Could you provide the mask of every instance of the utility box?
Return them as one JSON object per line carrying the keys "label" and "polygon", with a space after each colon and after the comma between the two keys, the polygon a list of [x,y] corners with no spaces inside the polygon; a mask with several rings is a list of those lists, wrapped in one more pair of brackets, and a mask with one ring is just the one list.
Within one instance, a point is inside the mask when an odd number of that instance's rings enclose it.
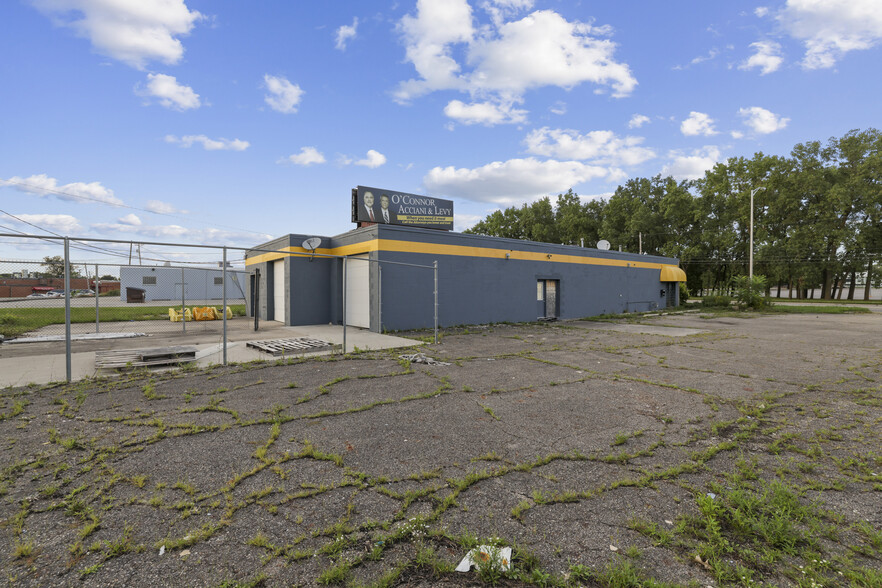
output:
{"label": "utility box", "polygon": [[144,303],[146,295],[146,290],[141,288],[127,287],[126,290],[126,299],[127,303]]}

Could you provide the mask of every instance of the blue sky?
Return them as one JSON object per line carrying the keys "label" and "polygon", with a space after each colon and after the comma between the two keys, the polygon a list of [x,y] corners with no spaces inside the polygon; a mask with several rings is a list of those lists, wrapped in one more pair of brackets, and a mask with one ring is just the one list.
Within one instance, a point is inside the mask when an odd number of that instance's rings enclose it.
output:
{"label": "blue sky", "polygon": [[[454,199],[457,231],[468,227],[491,211],[574,188],[584,199],[607,195],[629,177],[670,174],[680,178],[698,177],[718,160],[760,152],[786,155],[796,143],[839,136],[851,129],[878,126],[882,109],[882,11],[877,0],[563,2],[554,0],[243,1],[229,0],[8,0],[0,4],[0,77],[0,232],[42,233],[34,226],[70,236],[251,246],[290,232],[335,235],[350,229],[350,188],[365,185]],[[46,252],[6,241],[0,244],[0,256],[39,260]]]}

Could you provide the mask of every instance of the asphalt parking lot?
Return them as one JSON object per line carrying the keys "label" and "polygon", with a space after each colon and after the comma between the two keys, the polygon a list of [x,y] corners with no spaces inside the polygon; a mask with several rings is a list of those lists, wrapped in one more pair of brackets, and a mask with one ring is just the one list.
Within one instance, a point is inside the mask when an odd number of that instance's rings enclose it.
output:
{"label": "asphalt parking lot", "polygon": [[[418,586],[510,585],[611,586],[624,575],[680,585],[880,586],[882,550],[882,314],[725,316],[710,319],[691,313],[627,320],[484,326],[445,330],[440,344],[415,348],[155,373],[139,372],[66,384],[5,388],[0,396],[0,563],[10,584],[25,586],[311,586],[315,585]],[[497,577],[491,564],[463,575],[452,570],[471,547],[484,544],[513,547],[512,570]],[[449,365],[410,364],[398,355],[418,351]]]}

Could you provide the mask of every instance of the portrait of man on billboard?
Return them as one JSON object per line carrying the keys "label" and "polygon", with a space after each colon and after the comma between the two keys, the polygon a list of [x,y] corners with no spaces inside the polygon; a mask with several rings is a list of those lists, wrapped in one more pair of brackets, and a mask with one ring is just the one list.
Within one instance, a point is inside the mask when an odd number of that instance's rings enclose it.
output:
{"label": "portrait of man on billboard", "polygon": [[365,220],[372,222],[377,222],[378,215],[374,208],[375,201],[373,193],[369,191],[365,191],[363,198],[363,203],[365,211],[366,216]]}
{"label": "portrait of man on billboard", "polygon": [[380,222],[388,224],[397,224],[398,222],[397,216],[390,207],[390,197],[385,193],[380,196]]}

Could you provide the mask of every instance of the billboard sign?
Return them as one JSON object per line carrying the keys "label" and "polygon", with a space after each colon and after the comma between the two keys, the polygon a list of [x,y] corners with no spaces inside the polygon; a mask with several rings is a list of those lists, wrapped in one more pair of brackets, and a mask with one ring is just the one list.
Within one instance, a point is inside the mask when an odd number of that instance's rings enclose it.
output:
{"label": "billboard sign", "polygon": [[352,222],[369,222],[445,230],[453,230],[453,201],[371,187],[359,186],[353,191]]}

